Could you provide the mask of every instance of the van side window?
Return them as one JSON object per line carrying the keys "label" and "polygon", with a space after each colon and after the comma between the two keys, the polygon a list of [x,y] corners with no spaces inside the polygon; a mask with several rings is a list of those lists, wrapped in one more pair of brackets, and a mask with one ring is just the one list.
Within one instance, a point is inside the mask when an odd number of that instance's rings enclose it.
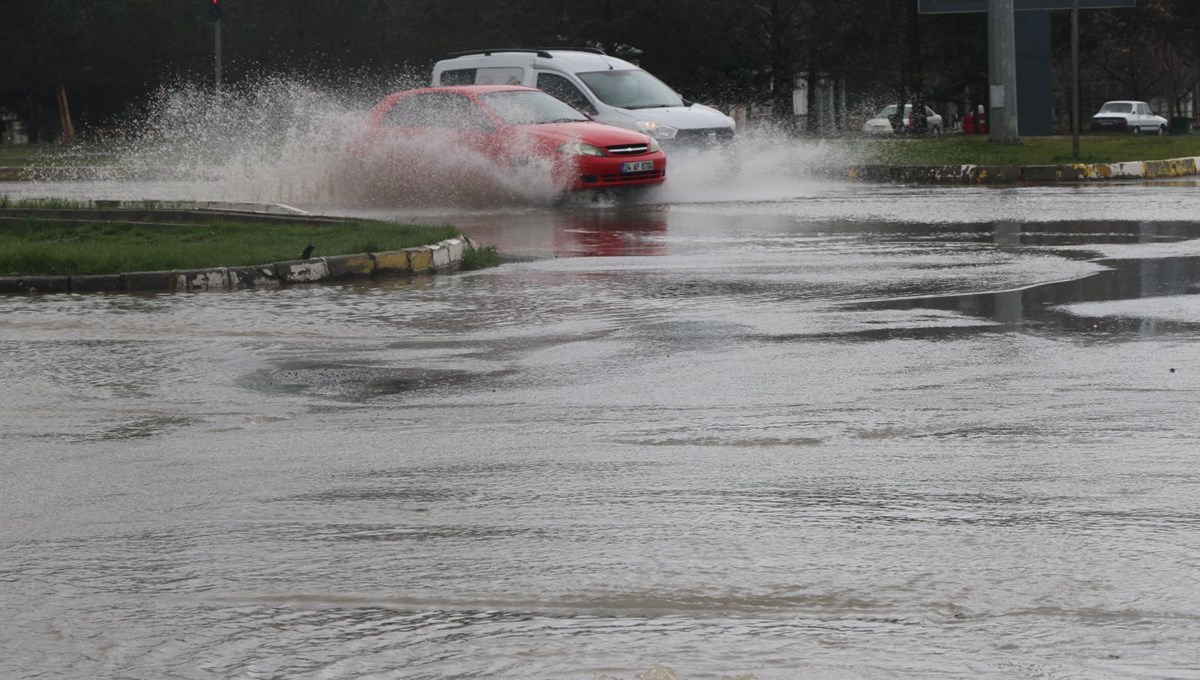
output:
{"label": "van side window", "polygon": [[457,69],[443,71],[440,76],[440,85],[446,86],[461,85],[469,85],[475,83],[476,73],[476,69]]}
{"label": "van side window", "polygon": [[540,71],[537,75],[536,87],[566,103],[578,110],[594,110],[586,96],[569,80],[559,75]]}
{"label": "van side window", "polygon": [[485,67],[477,69],[474,84],[487,85],[522,85],[523,68],[519,67]]}

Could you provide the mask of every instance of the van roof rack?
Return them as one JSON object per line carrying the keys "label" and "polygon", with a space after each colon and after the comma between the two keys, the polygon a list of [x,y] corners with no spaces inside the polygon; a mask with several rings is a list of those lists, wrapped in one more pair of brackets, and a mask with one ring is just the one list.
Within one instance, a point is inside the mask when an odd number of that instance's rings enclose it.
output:
{"label": "van roof rack", "polygon": [[480,54],[487,55],[494,53],[536,53],[538,57],[547,58],[553,58],[553,55],[548,50],[585,52],[602,55],[607,55],[603,49],[591,47],[542,47],[540,48],[502,48],[480,49],[452,52],[447,54],[447,58],[452,58],[464,56]]}

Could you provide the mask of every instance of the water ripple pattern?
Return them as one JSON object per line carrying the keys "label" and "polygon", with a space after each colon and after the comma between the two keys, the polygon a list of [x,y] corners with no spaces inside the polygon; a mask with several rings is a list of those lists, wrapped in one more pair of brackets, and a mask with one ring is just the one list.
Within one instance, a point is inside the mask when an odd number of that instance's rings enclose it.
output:
{"label": "water ripple pattern", "polygon": [[[987,193],[968,221],[954,222],[953,192],[834,190],[810,202],[498,210],[492,235],[528,255],[493,269],[411,280],[201,294],[12,296],[0,299],[0,452],[0,609],[0,677],[13,678],[211,679],[478,678],[1171,678],[1196,677],[1200,640],[1200,490],[1195,225],[1168,215],[1158,222],[1128,220],[1124,191],[1087,197],[1121,204],[1112,220],[1011,220],[982,213],[1011,200],[1010,214],[1055,211],[1061,192]],[[920,198],[951,213],[947,220],[892,219]],[[851,220],[830,206],[851,198],[860,203]]]}

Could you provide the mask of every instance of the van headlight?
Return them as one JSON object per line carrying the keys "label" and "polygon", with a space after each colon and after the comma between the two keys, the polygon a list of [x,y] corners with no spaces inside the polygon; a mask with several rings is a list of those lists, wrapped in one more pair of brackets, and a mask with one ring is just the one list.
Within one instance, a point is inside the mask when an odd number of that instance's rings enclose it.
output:
{"label": "van headlight", "polygon": [[641,131],[656,139],[672,139],[678,134],[678,129],[674,127],[653,121],[640,120],[636,122],[637,128]]}
{"label": "van headlight", "polygon": [[591,156],[604,156],[603,150],[594,145],[578,141],[564,143],[558,147],[558,152],[568,155]]}

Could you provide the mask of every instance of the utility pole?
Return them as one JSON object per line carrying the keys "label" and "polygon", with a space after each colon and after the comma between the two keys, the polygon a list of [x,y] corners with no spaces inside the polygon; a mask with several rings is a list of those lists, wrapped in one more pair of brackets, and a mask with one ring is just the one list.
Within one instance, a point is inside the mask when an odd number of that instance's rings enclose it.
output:
{"label": "utility pole", "polygon": [[215,90],[217,94],[221,94],[222,84],[222,48],[221,25],[221,4],[222,0],[210,0],[210,19],[213,23],[214,27],[215,83]]}
{"label": "utility pole", "polygon": [[1073,159],[1078,161],[1080,157],[1080,123],[1079,68],[1079,11],[1078,0],[1073,0],[1071,19],[1072,80],[1072,119],[1071,123],[1072,131],[1072,147]]}
{"label": "utility pole", "polygon": [[1018,128],[1016,65],[1014,16],[1014,0],[989,0],[988,9],[989,88],[989,141],[996,143],[1021,143]]}

